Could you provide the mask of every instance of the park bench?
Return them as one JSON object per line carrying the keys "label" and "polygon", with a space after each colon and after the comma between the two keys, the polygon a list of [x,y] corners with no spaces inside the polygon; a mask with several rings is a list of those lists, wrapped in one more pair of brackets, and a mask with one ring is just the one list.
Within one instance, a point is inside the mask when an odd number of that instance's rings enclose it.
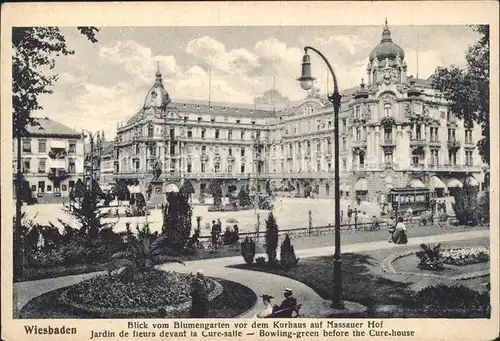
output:
{"label": "park bench", "polygon": [[[282,315],[289,315],[290,311],[291,312],[292,318],[296,318],[301,317],[299,312],[301,308],[302,304],[297,304],[297,305],[278,310],[275,311],[269,316],[266,318],[281,318],[286,317]],[[295,316],[293,315],[295,312]]]}

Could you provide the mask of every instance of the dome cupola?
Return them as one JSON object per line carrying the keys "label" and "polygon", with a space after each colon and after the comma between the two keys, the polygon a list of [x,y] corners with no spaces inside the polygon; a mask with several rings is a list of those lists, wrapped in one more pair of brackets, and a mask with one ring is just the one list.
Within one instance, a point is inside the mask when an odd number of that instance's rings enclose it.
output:
{"label": "dome cupola", "polygon": [[157,69],[155,82],[152,88],[148,92],[146,96],[144,104],[144,108],[159,108],[163,109],[169,105],[171,101],[168,93],[165,89],[163,85],[162,79],[162,75],[159,69],[159,64]]}
{"label": "dome cupola", "polygon": [[392,60],[397,59],[395,58],[399,55],[400,60],[404,60],[405,55],[403,49],[392,41],[391,34],[386,20],[382,34],[382,38],[380,44],[375,47],[370,54],[369,58],[370,64],[376,59],[380,61],[387,59]]}

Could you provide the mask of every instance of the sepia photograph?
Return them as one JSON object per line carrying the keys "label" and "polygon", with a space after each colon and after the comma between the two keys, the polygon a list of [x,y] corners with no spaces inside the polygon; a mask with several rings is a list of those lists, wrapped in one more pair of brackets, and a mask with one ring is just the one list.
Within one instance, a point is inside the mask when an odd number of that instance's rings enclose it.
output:
{"label": "sepia photograph", "polygon": [[[74,319],[122,319],[136,338],[153,338],[148,319],[165,319],[164,328],[179,331],[169,337],[189,337],[188,328],[222,328],[223,334],[203,332],[202,337],[241,337],[214,319],[252,319],[253,325],[267,326],[252,338],[302,338],[301,330],[315,326],[306,319],[327,319],[328,326],[318,323],[318,335],[332,337],[353,336],[352,329],[365,328],[370,337],[415,337],[415,332],[392,323],[390,333],[382,330],[382,319],[449,319],[490,320],[497,304],[490,296],[498,284],[491,271],[498,245],[489,232],[499,226],[489,211],[498,159],[490,157],[490,87],[492,26],[478,21],[456,24],[404,25],[393,12],[372,23],[297,25],[168,25],[96,25],[76,20],[74,25],[15,25],[9,27],[11,64],[11,108],[11,126],[8,160],[3,151],[3,163],[13,162],[8,183],[2,189],[3,230],[9,229],[10,267],[2,263],[2,272],[11,272],[12,320],[25,321],[21,334],[75,334],[71,328],[53,327]],[[119,331],[96,330],[85,336],[89,340],[117,337]],[[60,322],[41,328],[36,320],[56,320]]]}

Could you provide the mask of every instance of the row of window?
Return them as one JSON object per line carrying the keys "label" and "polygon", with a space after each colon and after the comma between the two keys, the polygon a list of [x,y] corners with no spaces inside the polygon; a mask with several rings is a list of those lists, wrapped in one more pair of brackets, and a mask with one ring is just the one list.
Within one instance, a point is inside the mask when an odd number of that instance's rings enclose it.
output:
{"label": "row of window", "polygon": [[[215,139],[222,139],[221,129],[214,129],[212,137]],[[153,125],[148,126],[147,137],[155,137],[155,130]],[[194,136],[192,127],[188,127],[186,133],[187,138],[193,138]],[[201,128],[201,133],[200,135],[201,139],[208,138],[207,133],[207,128]],[[233,130],[227,130],[227,140],[233,140]],[[248,132],[241,130],[239,136],[240,136],[240,140],[244,140]],[[170,137],[175,137],[175,129],[171,127],[170,132]],[[257,131],[257,137],[261,133]]]}
{"label": "row of window", "polygon": [[[22,147],[22,151],[25,153],[32,153],[32,146],[31,139],[23,139]],[[45,153],[48,151],[47,148],[47,140],[40,140],[39,138],[38,143],[38,147],[37,152],[40,153]],[[75,154],[76,152],[76,142],[74,141],[69,141],[68,146],[68,153],[71,154]]]}
{"label": "row of window", "polygon": [[32,192],[44,193],[47,192],[52,192],[56,193],[65,192],[69,190],[74,187],[75,182],[74,181],[70,181],[69,180],[68,185],[64,184],[61,184],[60,181],[54,181],[53,184],[46,184],[45,181],[40,181],[39,180],[38,185],[31,185],[31,188]]}
{"label": "row of window", "polygon": [[[221,163],[215,162],[213,168],[213,173],[221,173]],[[140,160],[134,160],[134,170],[138,173],[140,170],[140,164],[141,166]],[[200,172],[203,173],[207,172],[207,162],[201,162]],[[192,163],[188,162],[186,166],[186,170],[189,174],[193,172],[193,167]],[[233,173],[234,167],[232,164],[228,164],[226,172],[229,173]],[[178,167],[176,167],[176,164],[172,164],[170,168],[170,172],[174,172],[178,171]],[[246,165],[241,163],[240,170],[241,174],[246,172]],[[257,166],[257,172],[261,172],[263,167],[259,164]],[[117,172],[120,169],[116,169]]]}
{"label": "row of window", "polygon": [[[31,159],[27,158],[26,158],[22,160],[22,172],[25,173],[31,173],[32,171],[32,164]],[[38,167],[36,170],[37,173],[45,173],[48,171],[47,168],[47,159],[41,158],[42,159],[38,159]],[[71,173],[76,173],[76,167],[75,160],[73,159],[69,159],[68,162],[68,172]],[[14,168],[15,170],[15,166],[14,164]]]}

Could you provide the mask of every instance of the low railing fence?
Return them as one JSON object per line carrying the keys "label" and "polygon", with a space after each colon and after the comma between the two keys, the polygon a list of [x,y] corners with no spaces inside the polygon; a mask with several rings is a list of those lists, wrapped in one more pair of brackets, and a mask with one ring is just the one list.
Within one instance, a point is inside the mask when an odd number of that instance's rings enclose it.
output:
{"label": "low railing fence", "polygon": [[[309,236],[318,236],[332,234],[336,227],[332,224],[328,224],[330,225],[302,227],[300,228],[282,229],[278,231],[278,236],[290,235],[290,237]],[[369,222],[357,223],[341,223],[340,229],[344,232],[369,231],[387,230],[392,224],[386,221],[379,221],[377,227],[374,221]],[[265,238],[265,226],[258,231],[250,232],[243,232],[239,233],[240,240],[241,240],[248,236],[254,239],[261,239]],[[421,219],[422,218],[416,217],[409,219],[405,219],[405,224],[408,229],[417,228],[423,226]],[[202,240],[210,240],[212,235],[203,235],[199,237]],[[453,216],[449,216],[447,220],[448,223],[456,222],[456,218]],[[439,222],[436,217],[433,222]]]}

